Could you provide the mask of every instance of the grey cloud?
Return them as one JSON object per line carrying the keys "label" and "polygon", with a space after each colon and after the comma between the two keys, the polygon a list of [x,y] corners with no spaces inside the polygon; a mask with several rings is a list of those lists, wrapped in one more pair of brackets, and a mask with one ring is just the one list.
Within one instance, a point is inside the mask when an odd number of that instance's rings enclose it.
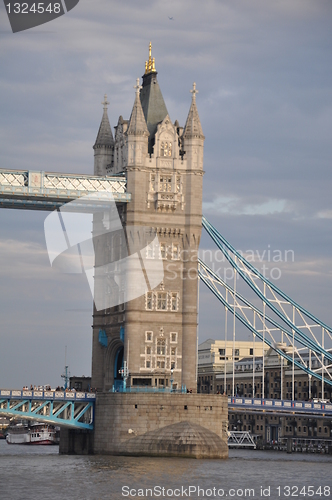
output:
{"label": "grey cloud", "polygon": [[[120,114],[129,118],[134,99],[133,83],[143,72],[151,38],[159,81],[171,119],[184,124],[189,108],[191,82],[196,81],[198,90],[197,103],[205,136],[205,156],[204,203],[216,203],[219,198],[235,200],[235,211],[207,213],[209,219],[236,248],[262,250],[269,244],[275,248],[294,248],[296,259],[293,268],[285,272],[281,284],[289,294],[332,325],[330,308],[332,279],[329,271],[332,246],[331,211],[331,165],[332,149],[330,137],[332,115],[331,70],[331,2],[323,0],[281,0],[277,2],[234,0],[230,2],[190,0],[164,2],[160,0],[121,1],[98,0],[91,2],[81,0],[75,9],[52,23],[53,33],[41,33],[37,36],[10,33],[4,15],[0,18],[1,41],[0,54],[2,71],[0,100],[2,108],[0,121],[2,168],[91,173],[93,169],[93,145],[101,119],[103,94],[108,93],[110,123],[115,125]],[[0,319],[5,326],[5,347],[7,353],[15,348],[15,342],[37,346],[37,352],[53,347],[57,361],[45,368],[36,361],[39,372],[53,370],[48,382],[57,384],[64,360],[64,344],[71,344],[71,362],[79,374],[88,374],[90,368],[91,342],[90,313],[67,313],[62,317],[64,309],[92,308],[88,289],[81,283],[54,274],[48,267],[45,276],[52,275],[51,280],[21,278],[13,271],[10,280],[7,269],[0,296],[9,298]],[[46,214],[0,210],[1,241],[13,240],[41,248],[45,245],[42,228]],[[220,313],[207,291],[201,291],[200,338],[221,336]],[[244,215],[248,207],[265,206],[271,200],[284,201],[283,211],[275,213]],[[14,297],[22,312],[17,318],[18,327],[11,338],[10,312],[14,314]],[[14,383],[39,383],[39,380],[24,380],[21,372]],[[11,266],[15,267],[15,257],[1,247]],[[6,374],[9,366],[1,366],[1,375]],[[204,235],[201,244],[212,247]],[[175,22],[169,22],[168,15],[174,16]],[[23,352],[18,363],[24,365]]]}

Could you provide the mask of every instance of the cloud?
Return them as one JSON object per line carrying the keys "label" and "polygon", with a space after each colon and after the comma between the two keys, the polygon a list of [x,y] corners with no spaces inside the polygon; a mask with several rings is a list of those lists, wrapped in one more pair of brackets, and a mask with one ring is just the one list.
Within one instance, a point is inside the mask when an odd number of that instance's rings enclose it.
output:
{"label": "cloud", "polygon": [[281,200],[271,199],[258,204],[247,204],[241,199],[223,197],[219,197],[211,202],[203,202],[203,212],[222,213],[231,215],[265,215],[286,212],[286,200]]}

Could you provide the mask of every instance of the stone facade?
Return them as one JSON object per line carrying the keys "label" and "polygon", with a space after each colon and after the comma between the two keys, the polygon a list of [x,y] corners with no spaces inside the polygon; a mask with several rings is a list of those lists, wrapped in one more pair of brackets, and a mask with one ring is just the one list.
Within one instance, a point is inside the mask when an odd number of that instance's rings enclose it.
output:
{"label": "stone facade", "polygon": [[[126,121],[120,116],[113,136],[105,109],[95,145],[95,175],[126,175],[127,189],[132,198],[128,206],[119,206],[119,213],[123,224],[127,231],[127,240],[137,242],[140,238],[140,229],[157,235],[160,243],[160,258],[163,262],[164,278],[160,284],[136,299],[100,311],[94,310],[93,331],[92,386],[106,392],[120,382],[119,371],[125,360],[129,374],[126,385],[137,386],[169,387],[173,383],[173,389],[179,389],[184,386],[196,393],[197,335],[197,254],[201,233],[203,164],[203,151],[204,137],[197,110],[195,83],[192,92],[192,100],[185,127],[171,123],[159,86],[151,49],[141,87],[137,82],[135,100],[130,119]],[[113,256],[113,260],[123,258],[121,245],[114,235],[95,241],[96,265]],[[107,341],[102,345],[99,340],[100,330],[106,333]],[[141,254],[150,252],[141,242]],[[102,221],[95,219],[95,228]],[[142,255],[143,259],[150,256]]]}
{"label": "stone facade", "polygon": [[228,454],[226,429],[228,416],[227,398],[219,395],[178,394],[120,393],[104,393],[97,394],[94,433],[65,430],[61,430],[60,453],[86,453],[132,455],[185,456],[195,458],[226,458]]}

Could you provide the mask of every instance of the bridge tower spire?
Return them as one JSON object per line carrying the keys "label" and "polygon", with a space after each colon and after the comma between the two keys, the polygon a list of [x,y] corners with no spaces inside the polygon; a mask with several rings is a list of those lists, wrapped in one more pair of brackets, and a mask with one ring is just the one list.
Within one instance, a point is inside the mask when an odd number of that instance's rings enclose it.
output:
{"label": "bridge tower spire", "polygon": [[101,122],[95,143],[93,147],[94,151],[94,175],[102,176],[106,176],[106,171],[107,165],[112,162],[114,146],[114,141],[112,132],[109,120],[107,111],[109,103],[107,100],[107,96],[105,93],[104,97],[103,106],[103,114]]}

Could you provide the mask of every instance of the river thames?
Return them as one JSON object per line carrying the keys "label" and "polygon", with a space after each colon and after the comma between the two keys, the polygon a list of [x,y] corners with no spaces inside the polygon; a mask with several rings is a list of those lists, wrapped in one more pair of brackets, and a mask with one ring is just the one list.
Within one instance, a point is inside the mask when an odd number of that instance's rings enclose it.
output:
{"label": "river thames", "polygon": [[100,456],[74,456],[58,455],[58,446],[37,446],[9,445],[2,439],[0,445],[0,498],[4,500],[65,500],[119,500],[123,498],[164,499],[188,498],[197,499],[220,498],[251,498],[255,499],[270,498],[274,500],[280,498],[309,498],[316,499],[332,498],[332,456],[295,453],[290,455],[283,452],[244,450],[230,450],[229,460],[202,460],[163,458],[143,458]]}

